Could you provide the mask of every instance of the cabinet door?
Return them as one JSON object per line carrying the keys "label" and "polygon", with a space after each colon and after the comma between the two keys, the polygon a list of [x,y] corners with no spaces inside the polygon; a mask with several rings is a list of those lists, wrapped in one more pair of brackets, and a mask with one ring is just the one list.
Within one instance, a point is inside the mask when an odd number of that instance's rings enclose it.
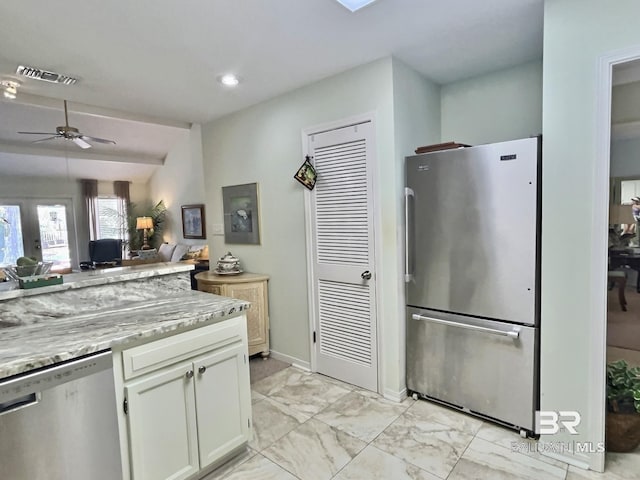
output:
{"label": "cabinet door", "polygon": [[189,362],[184,362],[131,382],[124,388],[129,407],[127,416],[129,432],[131,472],[133,480],[177,480],[186,478],[199,470],[196,421],[193,364]]}
{"label": "cabinet door", "polygon": [[249,373],[245,344],[236,344],[199,358],[194,363],[196,374],[196,405],[198,424],[199,451],[201,468],[204,468],[249,440],[251,401]]}
{"label": "cabinet door", "polygon": [[251,347],[262,345],[264,350],[268,351],[268,340],[267,315],[267,306],[265,282],[251,282],[249,283],[229,284],[225,285],[225,295],[231,297],[251,302],[251,307],[247,312],[247,319],[248,341],[250,354],[255,353]]}

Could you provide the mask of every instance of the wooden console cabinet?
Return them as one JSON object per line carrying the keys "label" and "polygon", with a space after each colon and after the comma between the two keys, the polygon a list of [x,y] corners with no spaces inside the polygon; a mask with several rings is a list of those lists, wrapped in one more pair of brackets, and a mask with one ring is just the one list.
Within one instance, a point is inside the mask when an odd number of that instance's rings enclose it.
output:
{"label": "wooden console cabinet", "polygon": [[244,273],[236,275],[218,275],[209,271],[199,273],[195,275],[199,291],[207,292],[219,295],[243,300],[251,302],[251,307],[247,312],[247,321],[249,356],[259,353],[266,358],[269,354],[269,327],[268,304],[268,290],[267,285],[269,277],[263,274],[249,273]]}

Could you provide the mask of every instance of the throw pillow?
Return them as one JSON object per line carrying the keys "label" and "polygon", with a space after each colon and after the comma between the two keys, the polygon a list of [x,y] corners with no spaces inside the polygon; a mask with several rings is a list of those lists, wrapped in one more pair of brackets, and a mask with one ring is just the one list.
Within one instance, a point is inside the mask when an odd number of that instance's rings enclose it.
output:
{"label": "throw pillow", "polygon": [[159,247],[158,253],[158,257],[159,256],[162,262],[170,262],[174,251],[176,247],[176,244],[164,243]]}
{"label": "throw pillow", "polygon": [[183,257],[187,254],[189,247],[188,245],[181,244],[177,244],[174,250],[171,258],[171,262],[177,262],[183,259]]}

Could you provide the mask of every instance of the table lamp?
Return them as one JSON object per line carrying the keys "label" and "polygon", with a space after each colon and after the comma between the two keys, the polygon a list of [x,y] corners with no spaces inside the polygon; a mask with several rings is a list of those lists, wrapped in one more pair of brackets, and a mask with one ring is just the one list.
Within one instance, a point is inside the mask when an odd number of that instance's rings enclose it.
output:
{"label": "table lamp", "polygon": [[152,248],[148,243],[148,229],[153,229],[153,222],[151,217],[145,217],[137,217],[136,222],[136,230],[143,230],[143,241],[142,250],[147,250]]}
{"label": "table lamp", "polygon": [[609,225],[634,224],[636,223],[635,219],[632,213],[632,209],[631,205],[621,204],[623,205],[610,205],[609,210]]}

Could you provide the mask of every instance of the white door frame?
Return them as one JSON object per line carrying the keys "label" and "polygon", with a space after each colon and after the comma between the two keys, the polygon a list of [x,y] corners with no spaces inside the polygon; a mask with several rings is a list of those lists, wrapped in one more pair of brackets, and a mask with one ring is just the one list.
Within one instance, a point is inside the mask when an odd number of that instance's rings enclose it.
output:
{"label": "white door frame", "polygon": [[[301,134],[303,157],[309,154],[308,143],[308,136],[367,122],[371,122],[373,134],[371,154],[371,166],[372,190],[372,211],[374,222],[374,259],[376,283],[375,296],[376,334],[377,364],[378,394],[383,390],[381,361],[383,354],[381,347],[381,319],[379,315],[380,309],[382,276],[381,261],[381,243],[382,239],[381,228],[381,213],[378,198],[378,179],[376,129],[375,112],[369,112],[343,119],[303,128]],[[311,191],[305,188],[304,197],[306,248],[309,326],[310,368],[312,372],[317,371],[317,361],[313,338],[313,334],[316,324],[316,313],[314,308],[316,292],[314,280],[313,254],[312,250],[313,240],[313,232],[311,202]]]}
{"label": "white door frame", "polygon": [[[596,161],[594,167],[594,203],[592,223],[594,227],[591,245],[594,253],[591,260],[593,301],[592,306],[592,325],[594,334],[591,339],[590,371],[593,372],[592,382],[589,386],[590,419],[592,426],[592,439],[604,442],[605,434],[606,388],[606,358],[607,346],[606,342],[607,324],[607,261],[606,254],[608,246],[608,216],[609,194],[612,90],[612,72],[615,65],[640,59],[640,45],[612,52],[599,58],[598,70],[596,124]],[[592,470],[604,472],[605,453],[593,453],[589,465]]]}

